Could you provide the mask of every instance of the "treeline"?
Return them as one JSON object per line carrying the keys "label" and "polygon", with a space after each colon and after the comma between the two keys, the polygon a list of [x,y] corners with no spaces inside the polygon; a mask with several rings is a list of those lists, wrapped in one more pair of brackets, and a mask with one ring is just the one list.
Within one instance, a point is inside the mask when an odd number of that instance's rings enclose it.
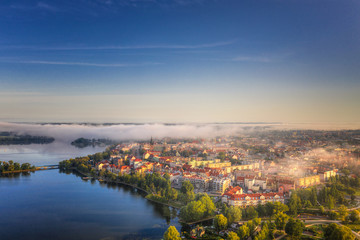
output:
{"label": "treeline", "polygon": [[24,170],[35,170],[35,166],[30,165],[32,164],[27,163],[19,164],[21,163],[14,162],[11,160],[7,162],[3,161],[2,163],[0,160],[0,173],[7,172],[17,171]]}
{"label": "treeline", "polygon": [[[222,214],[217,215],[214,222],[214,227],[218,232],[229,228],[232,223],[240,221],[243,215],[245,219],[253,218],[238,228],[236,232],[228,232],[228,239],[247,239],[251,237],[252,239],[261,240],[274,239],[275,230],[285,231],[292,239],[296,239],[301,236],[305,225],[299,220],[294,219],[285,213],[289,211],[289,207],[281,202],[269,203],[255,207],[251,206],[244,209],[232,206],[228,208],[227,206],[222,206]],[[260,215],[266,217],[270,217],[269,221],[261,221]]]}
{"label": "treeline", "polygon": [[[138,174],[128,175],[130,174],[117,175],[112,173],[112,180],[116,180],[130,184],[134,185],[150,193],[149,198],[159,201],[163,202],[176,201],[178,197],[178,193],[176,189],[171,188],[171,185],[169,175],[164,175],[164,178],[158,173],[149,174],[143,175]],[[100,174],[101,176],[101,171]]]}
{"label": "treeline", "polygon": [[[315,187],[308,188],[304,189],[300,189],[292,193],[289,204],[290,212],[293,214],[295,214],[303,208],[310,208],[317,207],[320,205],[329,209],[330,210],[335,208],[335,206],[342,205],[349,206],[350,203],[355,201],[355,196],[356,190],[360,189],[360,178],[357,176],[353,177],[343,176],[338,176],[334,177],[331,177],[328,183],[319,190]],[[351,201],[345,198],[346,194],[351,196]]]}
{"label": "treeline", "polygon": [[203,194],[197,194],[194,201],[189,202],[186,206],[182,207],[180,211],[180,218],[184,221],[188,222],[192,222],[196,221],[210,217],[214,215],[216,209],[215,205],[210,197],[205,193]]}
{"label": "treeline", "polygon": [[68,170],[72,168],[76,168],[85,173],[90,173],[92,166],[94,166],[99,162],[103,160],[108,160],[110,157],[111,147],[109,147],[103,152],[101,152],[90,155],[83,157],[78,157],[73,159],[73,158],[59,162],[59,168],[63,170]]}
{"label": "treeline", "polygon": [[53,137],[41,136],[21,135],[17,135],[11,132],[1,132],[0,135],[0,145],[12,145],[10,144],[17,145],[37,144],[46,144],[51,143],[55,140]]}

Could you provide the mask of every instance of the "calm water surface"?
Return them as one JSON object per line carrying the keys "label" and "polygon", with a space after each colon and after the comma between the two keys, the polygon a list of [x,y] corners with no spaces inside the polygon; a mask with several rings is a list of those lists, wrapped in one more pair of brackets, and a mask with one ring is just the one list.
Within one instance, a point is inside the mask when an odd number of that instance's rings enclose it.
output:
{"label": "calm water surface", "polygon": [[[180,230],[175,210],[146,200],[143,193],[126,186],[109,185],[95,181],[83,181],[80,176],[73,173],[63,173],[58,170],[47,170],[5,178],[0,178],[0,239],[113,239],[160,239],[167,228],[169,224],[174,225]],[[32,159],[36,154],[36,162],[30,162],[36,165],[56,163],[69,153],[56,154],[52,156],[50,151],[43,154],[36,149],[29,149],[34,154],[19,153],[25,159]],[[21,157],[16,153],[11,153],[13,161]],[[0,160],[4,160],[4,155],[0,153]],[[76,154],[69,157],[81,156]],[[79,151],[87,151],[83,149]],[[38,164],[41,159],[41,164]]]}
{"label": "calm water surface", "polygon": [[95,147],[77,148],[73,146],[66,142],[59,141],[55,141],[50,144],[41,144],[19,145],[0,145],[0,161],[7,161],[12,160],[16,162],[22,163],[27,162],[37,166],[44,165],[52,164],[56,164],[60,161],[67,159],[76,157],[85,156],[98,152],[102,152],[106,147]]}

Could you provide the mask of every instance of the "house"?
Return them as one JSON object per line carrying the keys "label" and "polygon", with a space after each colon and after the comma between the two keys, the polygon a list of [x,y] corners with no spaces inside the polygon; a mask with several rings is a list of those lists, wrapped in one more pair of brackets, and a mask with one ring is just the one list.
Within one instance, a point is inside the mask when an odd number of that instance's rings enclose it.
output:
{"label": "house", "polygon": [[256,206],[260,204],[263,205],[267,203],[268,202],[279,202],[284,203],[284,196],[283,192],[260,193],[244,194],[241,187],[238,186],[233,188],[232,187],[222,195],[222,199],[221,199],[223,203],[227,203],[228,205],[244,207],[251,206]]}

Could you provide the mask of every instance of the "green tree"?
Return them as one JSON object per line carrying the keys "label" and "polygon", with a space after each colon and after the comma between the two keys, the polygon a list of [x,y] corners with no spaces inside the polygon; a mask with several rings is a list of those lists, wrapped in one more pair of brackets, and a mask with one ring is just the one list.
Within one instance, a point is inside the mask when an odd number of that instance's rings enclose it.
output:
{"label": "green tree", "polygon": [[205,193],[200,199],[199,201],[202,202],[205,207],[204,217],[210,216],[214,214],[214,212],[216,209],[215,205],[209,196]]}
{"label": "green tree", "polygon": [[19,163],[15,162],[14,165],[14,170],[21,170],[21,167]]}
{"label": "green tree", "polygon": [[258,217],[258,213],[257,212],[253,206],[248,206],[250,207],[247,207],[245,211],[246,215],[247,218],[250,219],[256,218]]}
{"label": "green tree", "polygon": [[275,202],[273,205],[273,209],[274,213],[282,212],[286,212],[289,211],[289,207],[286,205],[280,202]]}
{"label": "green tree", "polygon": [[169,226],[169,227],[166,232],[165,232],[163,236],[164,240],[179,240],[181,239],[180,236],[179,232],[177,230],[174,226]]}
{"label": "green tree", "polygon": [[304,204],[305,209],[306,208],[310,208],[313,207],[311,202],[308,200],[306,200]]}
{"label": "green tree", "polygon": [[330,196],[327,197],[326,200],[327,207],[331,210],[332,209],[335,207],[335,202],[334,197],[330,195]]}
{"label": "green tree", "polygon": [[241,220],[242,214],[241,209],[239,207],[231,206],[226,210],[225,215],[228,220],[228,223],[229,225],[233,223],[233,222],[237,222]]}
{"label": "green tree", "polygon": [[329,211],[328,214],[328,215],[331,220],[335,220],[339,218],[339,214],[337,212],[333,211]]}
{"label": "green tree", "polygon": [[348,227],[339,225],[334,223],[330,223],[324,230],[324,238],[330,240],[351,240],[355,239],[351,231]]}
{"label": "green tree", "polygon": [[298,219],[296,219],[290,218],[285,227],[285,232],[289,235],[290,235],[292,239],[299,239],[301,236],[303,232],[304,228],[304,223]]}
{"label": "green tree", "polygon": [[347,209],[344,205],[341,205],[338,209],[339,219],[344,222],[345,221],[348,214]]}
{"label": "green tree", "polygon": [[297,215],[299,209],[300,211],[301,207],[301,200],[299,196],[294,192],[295,193],[292,193],[290,198],[289,205],[289,210],[291,214],[296,215]]}
{"label": "green tree", "polygon": [[360,214],[358,210],[354,210],[350,212],[349,216],[349,220],[354,223],[359,223],[360,221]]}
{"label": "green tree", "polygon": [[227,236],[227,239],[230,240],[240,240],[239,236],[234,232],[230,231]]}
{"label": "green tree", "polygon": [[225,230],[227,227],[227,222],[228,222],[226,217],[224,215],[220,214],[215,216],[214,223],[215,228],[219,233],[221,230]]}
{"label": "green tree", "polygon": [[316,187],[313,187],[311,191],[310,200],[313,206],[316,206],[318,204],[317,201],[317,192]]}
{"label": "green tree", "polygon": [[191,201],[194,200],[195,196],[194,191],[193,193],[194,188],[190,181],[187,180],[182,183],[182,185],[180,191],[181,192],[183,197],[183,201],[186,203]]}
{"label": "green tree", "polygon": [[289,218],[289,216],[284,213],[280,212],[276,214],[275,215],[275,222],[276,228],[280,230],[284,230],[285,225]]}
{"label": "green tree", "polygon": [[256,212],[257,211],[259,216],[264,217],[262,216],[267,216],[267,214],[266,207],[264,205],[260,204],[258,204],[256,208]]}
{"label": "green tree", "polygon": [[275,207],[273,203],[269,202],[268,202],[265,204],[266,216],[272,217],[274,213],[275,209]]}
{"label": "green tree", "polygon": [[243,224],[245,225],[240,226],[238,231],[238,235],[240,238],[241,239],[245,239],[249,237],[250,235],[250,230],[248,226],[246,225],[248,224]]}

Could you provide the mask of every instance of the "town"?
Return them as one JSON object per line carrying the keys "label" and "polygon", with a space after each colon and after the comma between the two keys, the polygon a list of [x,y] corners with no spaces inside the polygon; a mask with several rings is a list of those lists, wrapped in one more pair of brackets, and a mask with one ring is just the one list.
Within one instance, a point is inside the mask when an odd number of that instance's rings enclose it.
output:
{"label": "town", "polygon": [[[319,213],[338,214],[338,206],[357,209],[360,184],[359,172],[360,142],[360,131],[338,131],[291,130],[287,131],[245,131],[235,136],[219,137],[204,139],[174,139],[170,138],[123,142],[112,146],[107,151],[82,158],[76,164],[73,159],[59,163],[65,170],[75,166],[80,172],[91,174],[88,176],[100,176],[100,180],[116,178],[123,182],[131,183],[146,190],[154,201],[171,203],[175,206],[185,209],[185,205],[195,200],[194,196],[179,201],[180,195],[185,194],[184,186],[190,185],[192,190],[199,200],[204,196],[211,198],[215,205],[218,213],[223,212],[226,216],[226,211],[220,211],[225,208],[242,209],[242,219],[251,221],[251,217],[246,217],[249,208],[258,210],[256,217],[262,215],[271,219],[272,215],[260,214],[261,206],[284,206],[296,218],[297,214],[307,209],[319,209]],[[175,193],[167,195],[156,186],[151,187],[141,183],[146,175],[155,175],[168,180],[172,189],[176,189],[181,194]],[[180,217],[186,222],[201,222],[201,218],[218,218],[213,208],[213,213],[196,217],[183,217],[180,210]],[[236,222],[228,217],[229,224],[236,233]],[[126,176],[138,176],[139,180],[126,180]],[[244,236],[254,236],[255,231]],[[334,190],[336,184],[342,187]],[[358,233],[354,232],[358,238]]]}

